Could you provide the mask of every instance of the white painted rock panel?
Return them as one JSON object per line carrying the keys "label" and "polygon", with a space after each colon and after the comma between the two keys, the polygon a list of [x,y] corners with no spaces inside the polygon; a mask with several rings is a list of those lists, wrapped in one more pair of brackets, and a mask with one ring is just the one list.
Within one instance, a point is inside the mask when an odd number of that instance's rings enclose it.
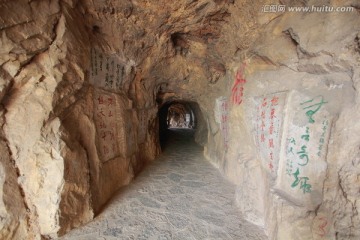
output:
{"label": "white painted rock panel", "polygon": [[326,160],[327,148],[331,127],[332,118],[326,109],[326,105],[331,103],[323,96],[309,96],[294,90],[289,96],[286,108],[286,114],[284,132],[281,149],[278,176],[275,189],[278,194],[297,205],[305,207],[309,209],[313,209],[321,203],[322,199],[323,184],[327,166]]}
{"label": "white painted rock panel", "polygon": [[279,92],[255,98],[254,99],[256,106],[256,124],[255,128],[256,132],[255,137],[255,141],[258,148],[262,164],[262,166],[272,175],[270,176],[276,177],[276,171],[278,167],[283,122],[284,108],[285,103],[287,94],[286,92]]}
{"label": "white painted rock panel", "polygon": [[109,90],[121,90],[124,83],[127,70],[126,69],[126,65],[115,55],[109,55],[99,51],[100,50],[92,49],[91,54],[91,71],[90,83],[97,87],[103,88]]}

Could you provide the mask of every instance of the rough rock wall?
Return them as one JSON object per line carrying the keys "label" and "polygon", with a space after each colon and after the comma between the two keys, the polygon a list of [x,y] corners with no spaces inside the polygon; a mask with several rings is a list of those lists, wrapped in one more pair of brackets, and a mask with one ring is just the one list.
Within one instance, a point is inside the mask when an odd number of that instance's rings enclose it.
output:
{"label": "rough rock wall", "polygon": [[11,160],[10,156],[10,152],[7,144],[3,136],[2,137],[0,148],[1,154],[0,161],[1,159],[1,199],[0,208],[2,220],[1,222],[2,230],[0,234],[1,239],[19,239],[24,236],[28,235],[28,228],[27,222],[30,216],[27,214],[25,202],[23,201],[22,192],[17,183],[18,172],[17,172],[13,162]]}
{"label": "rough rock wall", "polygon": [[[42,236],[54,237],[90,220],[120,186],[127,184],[146,162],[152,159],[159,153],[157,107],[172,101],[194,102],[192,106],[198,121],[195,139],[205,147],[205,156],[239,186],[236,196],[239,207],[248,220],[264,227],[272,239],[335,239],[358,238],[358,197],[359,141],[356,131],[359,127],[355,120],[359,110],[359,13],[356,1],[327,1],[328,5],[354,6],[356,11],[349,13],[262,13],[260,9],[273,1],[207,0],[170,2],[166,0],[151,2],[146,0],[130,1],[71,1],[3,1],[0,7],[0,58],[1,140],[0,147],[2,200],[0,204],[2,238],[38,239]],[[320,1],[282,1],[278,4],[301,6],[324,3]]]}
{"label": "rough rock wall", "polygon": [[[356,1],[348,1],[344,2],[330,1],[328,6],[353,6],[353,12],[331,13],[258,13],[258,22],[262,24],[256,40],[246,51],[242,51],[238,60],[230,63],[227,91],[214,100],[214,115],[213,120],[220,129],[219,134],[211,135],[205,152],[206,156],[239,186],[236,196],[239,208],[248,220],[265,228],[271,239],[358,239],[360,235],[357,226],[359,221],[358,210],[359,187],[358,182],[360,140],[357,133],[359,126],[356,115],[359,111],[358,89],[359,75],[359,30],[360,17]],[[307,6],[320,3],[312,0]],[[216,115],[223,116],[216,122]]]}
{"label": "rough rock wall", "polygon": [[[93,59],[95,49],[100,49],[104,53],[104,57],[113,56],[101,47],[104,45],[90,42],[97,30],[87,26],[83,5],[76,1],[1,1],[0,27],[1,31],[1,69],[0,89],[2,122],[1,137],[1,179],[2,197],[1,208],[3,219],[1,223],[1,236],[5,239],[38,239],[42,236],[51,238],[64,233],[91,220],[117,189],[130,181],[146,161],[152,160],[159,152],[157,136],[156,108],[147,106],[133,106],[132,102],[124,92],[130,91],[130,81],[125,84],[128,89],[115,91],[107,86],[102,85],[102,75],[96,76],[93,66],[97,60]],[[132,66],[123,66],[124,78],[133,78]],[[104,114],[108,115],[106,120],[101,118]],[[131,129],[140,129],[136,133]]]}
{"label": "rough rock wall", "polygon": [[[4,123],[2,129],[6,147],[2,153],[5,167],[10,160],[15,167],[14,176],[8,176],[19,189],[19,205],[24,205],[24,211],[15,211],[4,202],[9,219],[21,218],[25,224],[10,233],[5,232],[12,227],[7,223],[2,226],[3,235],[24,234],[24,238],[36,239],[42,236],[53,237],[90,220],[119,187],[128,183],[145,162],[151,160],[159,153],[157,111],[157,97],[163,92],[173,91],[175,98],[191,101],[197,93],[197,90],[188,92],[184,84],[188,83],[187,75],[192,71],[194,76],[200,74],[202,81],[217,81],[220,75],[224,73],[224,67],[216,61],[212,46],[208,49],[207,44],[219,35],[221,22],[226,15],[225,2],[215,2],[211,1],[170,3],[163,0],[150,5],[147,1],[7,1],[1,2],[1,97]],[[194,57],[184,59],[188,52],[188,41],[193,42]],[[204,72],[203,68],[215,70],[215,79],[211,74]],[[193,59],[201,66],[186,67]],[[212,61],[202,60],[204,56]]]}
{"label": "rough rock wall", "polygon": [[[6,234],[6,228],[1,228],[4,235],[11,238],[11,234],[18,235],[18,238],[39,239],[41,235],[55,236],[60,227],[60,219],[65,215],[58,209],[66,198],[73,194],[73,191],[63,192],[67,187],[69,183],[64,176],[68,174],[65,168],[68,163],[66,150],[67,146],[62,137],[62,127],[61,116],[77,99],[74,94],[82,88],[85,77],[84,70],[88,63],[86,45],[89,45],[86,32],[81,25],[81,15],[67,4],[56,1],[38,1],[34,2],[22,1],[1,1],[1,18],[2,52],[1,56],[2,86],[2,104],[4,108],[3,115],[4,122],[2,128],[10,155],[10,160],[18,177],[11,184],[20,189],[22,200],[19,204],[23,205],[26,209],[26,218],[20,218],[22,224],[24,220],[27,224]],[[87,209],[83,211],[78,211],[79,215],[73,220],[82,222],[90,220],[93,213]],[[85,178],[78,182],[76,188],[89,192],[85,174]],[[85,208],[89,205],[90,194],[88,192],[81,200],[81,204],[73,202]],[[10,214],[19,214],[9,202],[5,207]],[[80,27],[73,24],[75,18],[79,23]],[[83,209],[74,207],[72,211]],[[13,174],[9,170],[9,177]],[[73,207],[68,205],[64,208]]]}

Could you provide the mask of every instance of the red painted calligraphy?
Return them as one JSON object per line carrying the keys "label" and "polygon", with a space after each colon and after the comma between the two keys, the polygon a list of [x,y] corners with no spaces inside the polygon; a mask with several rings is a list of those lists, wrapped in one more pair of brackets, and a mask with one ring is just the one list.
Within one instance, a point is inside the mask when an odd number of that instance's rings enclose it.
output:
{"label": "red painted calligraphy", "polygon": [[266,107],[267,105],[267,98],[263,98],[262,107]]}
{"label": "red painted calligraphy", "polygon": [[323,238],[326,234],[326,232],[327,232],[325,228],[327,227],[328,223],[327,219],[324,217],[320,217],[319,220],[319,225],[318,225],[316,234],[321,237]]}
{"label": "red painted calligraphy", "polygon": [[100,119],[102,116],[105,116],[104,112],[101,108],[97,114]]}
{"label": "red painted calligraphy", "polygon": [[114,97],[107,94],[96,94],[94,103],[95,105],[95,117],[96,127],[98,132],[100,148],[99,149],[103,161],[106,161],[116,156],[117,147],[116,140],[116,123],[114,118],[116,109],[116,102]]}
{"label": "red painted calligraphy", "polygon": [[109,154],[109,150],[107,146],[104,145],[103,147],[103,151],[105,155],[108,155]]}
{"label": "red painted calligraphy", "polygon": [[109,97],[108,100],[108,106],[115,104],[114,103],[114,99],[111,97]]}
{"label": "red painted calligraphy", "polygon": [[275,96],[271,99],[272,106],[277,106],[279,101],[279,97]]}
{"label": "red painted calligraphy", "polygon": [[108,127],[106,125],[105,122],[101,121],[100,121],[99,123],[99,127],[100,129],[104,129]]}
{"label": "red painted calligraphy", "polygon": [[272,170],[273,170],[274,167],[271,161],[269,164],[269,169]]}
{"label": "red painted calligraphy", "polygon": [[98,100],[98,104],[100,105],[104,104],[104,100],[103,96],[99,96],[97,100]]}
{"label": "red painted calligraphy", "polygon": [[247,64],[242,64],[240,68],[238,70],[236,76],[235,81],[231,90],[232,90],[232,103],[236,105],[240,105],[242,103],[243,99],[244,86],[246,82],[246,80],[244,77],[244,72],[246,65]]}
{"label": "red painted calligraphy", "polygon": [[[269,139],[269,148],[274,148],[274,143],[273,139]],[[272,151],[271,154],[273,154]]]}
{"label": "red painted calligraphy", "polygon": [[269,132],[270,135],[272,135],[274,131],[274,124],[272,123],[270,123]]}
{"label": "red painted calligraphy", "polygon": [[274,177],[275,175],[279,164],[280,148],[282,125],[282,111],[286,97],[286,92],[279,92],[253,98],[257,108],[256,117],[256,143],[260,151],[260,155],[262,164]]}
{"label": "red painted calligraphy", "polygon": [[270,119],[274,119],[275,117],[275,109],[273,108],[272,107],[270,115]]}
{"label": "red painted calligraphy", "polygon": [[272,172],[275,171],[275,166],[274,162],[277,155],[275,152],[276,146],[278,142],[278,138],[277,133],[279,126],[279,124],[276,116],[277,112],[276,108],[278,108],[279,102],[279,97],[274,95],[267,95],[259,99],[258,106],[257,111],[258,109],[258,117],[257,119],[258,123],[257,127],[258,135],[258,142],[260,147],[264,149],[264,159],[265,157],[267,162],[266,164]]}
{"label": "red painted calligraphy", "polygon": [[261,137],[261,142],[265,142],[265,134],[263,133],[261,133],[260,139]]}

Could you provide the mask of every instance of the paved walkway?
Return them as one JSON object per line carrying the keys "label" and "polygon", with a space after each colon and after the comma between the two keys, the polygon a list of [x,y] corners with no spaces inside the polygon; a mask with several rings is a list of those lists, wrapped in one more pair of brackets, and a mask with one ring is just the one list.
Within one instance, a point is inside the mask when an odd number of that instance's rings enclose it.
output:
{"label": "paved walkway", "polygon": [[235,187],[221,176],[217,169],[213,168],[202,156],[202,149],[189,139],[189,131],[178,130],[159,158],[148,166],[129,186],[121,190],[113,199],[103,212],[90,223],[65,235],[62,239],[90,240],[101,239],[111,240],[116,239],[126,239],[143,240],[147,239],[162,240],[174,239],[183,240],[208,239],[225,240],[229,239],[248,240],[266,239],[263,232],[255,226],[248,223],[242,219],[234,204],[234,195]]}

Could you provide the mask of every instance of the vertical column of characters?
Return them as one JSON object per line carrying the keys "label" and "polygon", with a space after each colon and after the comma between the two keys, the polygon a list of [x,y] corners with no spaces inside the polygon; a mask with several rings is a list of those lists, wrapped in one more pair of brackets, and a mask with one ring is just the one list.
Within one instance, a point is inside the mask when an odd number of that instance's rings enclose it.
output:
{"label": "vertical column of characters", "polygon": [[[273,165],[271,160],[267,160],[271,154],[265,154],[269,152],[269,148],[273,147],[273,140],[269,141],[270,140],[268,136],[269,135],[267,123],[267,115],[269,103],[268,102],[268,98],[266,97],[262,97],[258,104],[257,111],[257,142],[260,152],[261,156],[265,162],[265,165],[271,170],[273,169]],[[273,156],[270,157],[273,158]]]}
{"label": "vertical column of characters", "polygon": [[263,166],[275,177],[278,166],[280,155],[280,149],[282,130],[282,122],[283,118],[281,109],[283,109],[286,96],[285,92],[276,93],[267,95],[257,98],[256,131],[256,143],[260,151],[260,156],[262,160]]}
{"label": "vertical column of characters", "polygon": [[115,113],[116,102],[115,97],[111,95],[97,93],[96,95],[95,104],[95,112],[96,126],[99,139],[100,147],[100,152],[102,157],[102,161],[106,161],[116,156],[117,151],[116,136]]}
{"label": "vertical column of characters", "polygon": [[318,150],[317,155],[320,157],[324,156],[324,149],[326,149],[326,146],[328,142],[329,134],[329,126],[331,121],[328,119],[324,119],[322,122],[322,132],[319,141]]}
{"label": "vertical column of characters", "polygon": [[[313,163],[313,165],[320,161],[321,151],[316,154],[310,151],[317,142],[325,142],[324,138],[321,135],[320,140],[316,139],[316,133],[319,132],[319,126],[323,125],[323,129],[327,129],[326,123],[328,123],[328,120],[323,120],[321,125],[319,124],[318,120],[315,120],[315,114],[321,109],[323,105],[327,103],[321,95],[306,101],[300,102],[299,106],[300,112],[298,112],[300,119],[303,115],[306,119],[306,125],[297,127],[299,135],[290,135],[287,141],[287,163],[286,174],[292,178],[290,188],[298,188],[304,193],[312,193],[312,188],[311,179],[303,172],[309,172],[314,171],[309,167],[309,163]],[[324,117],[322,114],[318,118]]]}
{"label": "vertical column of characters", "polygon": [[97,54],[98,58],[98,64],[99,68],[97,69],[99,69],[98,74],[99,72],[98,76],[103,73],[104,65],[104,57],[102,53],[99,53]]}
{"label": "vertical column of characters", "polygon": [[95,77],[98,76],[98,64],[99,66],[98,59],[98,54],[96,50],[95,49],[91,49],[91,76],[94,81],[95,79]]}
{"label": "vertical column of characters", "polygon": [[311,191],[312,185],[308,182],[310,179],[302,174],[302,168],[306,166],[309,162],[308,144],[311,137],[309,131],[309,127],[299,127],[297,131],[303,132],[301,136],[296,135],[292,134],[287,138],[286,155],[286,169],[285,167],[286,175],[291,179],[290,183],[291,188],[297,188],[297,187],[305,193],[310,193]]}
{"label": "vertical column of characters", "polygon": [[110,90],[118,90],[122,89],[122,87],[126,73],[125,67],[118,58],[117,56],[113,55],[107,55],[96,50],[97,49],[91,49],[91,78],[90,82],[95,86],[103,88]]}
{"label": "vertical column of characters", "polygon": [[275,144],[277,144],[278,146],[279,140],[279,135],[281,124],[278,118],[277,117],[277,108],[279,105],[279,99],[280,98],[275,95],[271,98],[269,105],[270,113],[270,120],[268,128],[268,141],[269,157],[268,155],[269,161],[269,165],[268,163],[269,168],[273,173],[274,171],[274,161],[275,157],[278,158],[278,152],[274,152],[275,148]]}
{"label": "vertical column of characters", "polygon": [[123,80],[125,75],[125,69],[124,65],[120,64],[121,63],[116,63],[115,76],[116,76],[115,89],[118,90],[122,89]]}
{"label": "vertical column of characters", "polygon": [[139,122],[139,127],[138,136],[139,140],[141,143],[145,141],[146,137],[147,129],[147,114],[146,110],[140,110],[138,114]]}
{"label": "vertical column of characters", "polygon": [[246,81],[245,76],[244,78],[244,73],[246,65],[245,63],[241,65],[237,72],[233,86],[231,90],[232,92],[232,103],[235,105],[240,105],[243,101],[243,96],[244,88]]}
{"label": "vertical column of characters", "polygon": [[223,98],[221,104],[221,114],[220,125],[223,138],[225,152],[226,151],[228,150],[229,139],[228,124],[228,102],[226,98]]}
{"label": "vertical column of characters", "polygon": [[115,84],[116,84],[114,80],[115,76],[116,69],[115,68],[115,62],[113,57],[107,56],[106,58],[105,71],[106,69],[105,76],[105,87],[109,89],[115,89]]}

